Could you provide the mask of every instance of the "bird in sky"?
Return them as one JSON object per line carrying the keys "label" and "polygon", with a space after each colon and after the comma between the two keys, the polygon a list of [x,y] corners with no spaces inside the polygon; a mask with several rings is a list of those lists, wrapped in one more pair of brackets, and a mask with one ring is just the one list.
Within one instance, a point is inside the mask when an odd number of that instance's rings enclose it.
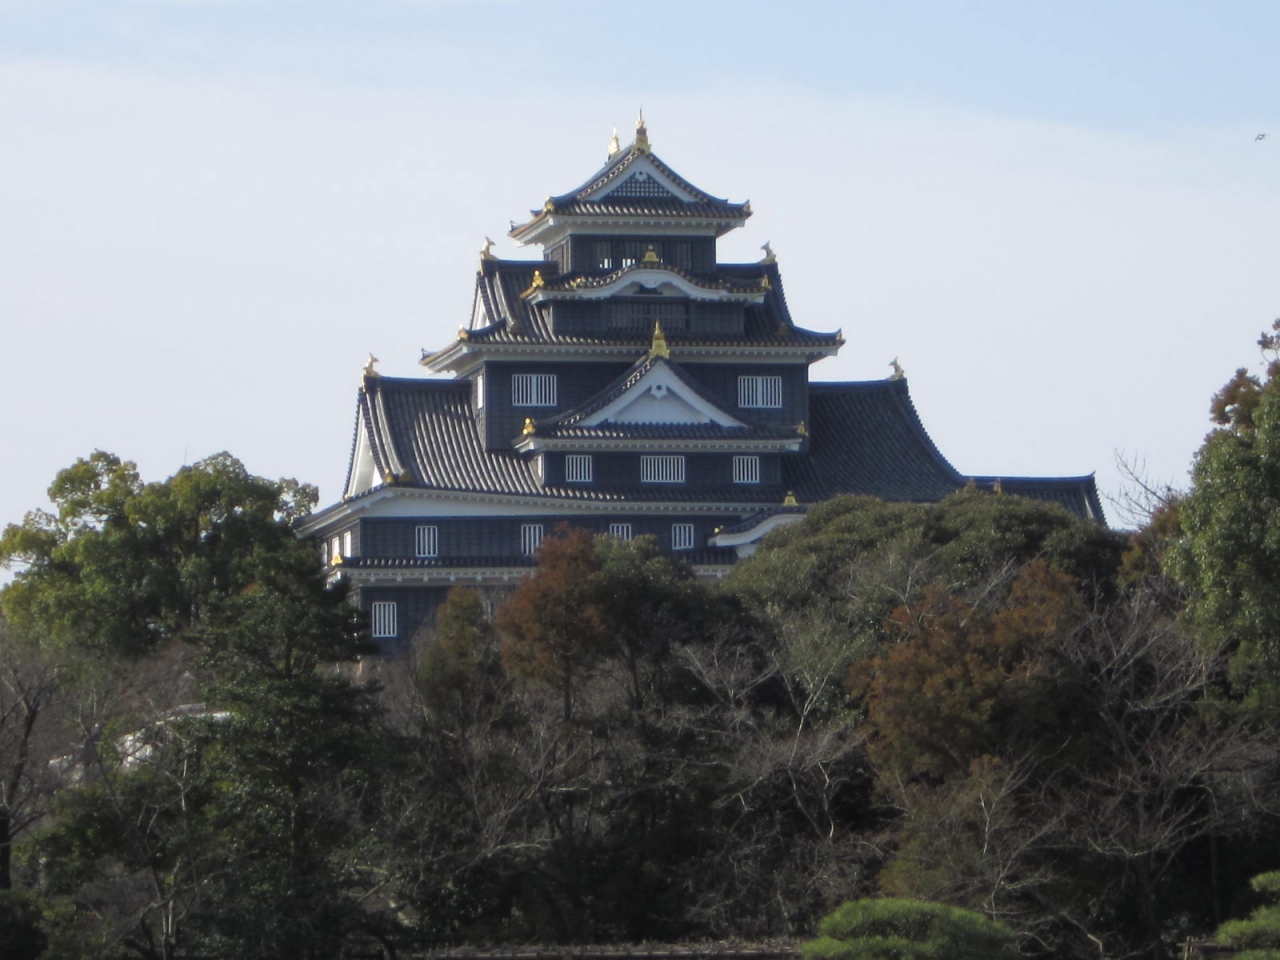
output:
{"label": "bird in sky", "polygon": [[1262,132],[1264,133],[1259,133],[1255,136],[1254,141],[1256,142],[1261,141],[1266,139],[1268,133]]}

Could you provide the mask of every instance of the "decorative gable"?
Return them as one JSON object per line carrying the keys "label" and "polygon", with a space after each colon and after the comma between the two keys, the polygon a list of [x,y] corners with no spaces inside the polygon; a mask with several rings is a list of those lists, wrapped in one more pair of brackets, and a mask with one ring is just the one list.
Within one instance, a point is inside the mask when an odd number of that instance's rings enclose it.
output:
{"label": "decorative gable", "polygon": [[602,202],[611,199],[654,199],[677,200],[687,203],[700,202],[710,199],[707,194],[689,188],[693,185],[680,184],[677,179],[663,171],[649,154],[634,153],[628,160],[628,172],[620,179],[610,178],[594,190],[584,191],[577,196],[578,200],[588,202]]}
{"label": "decorative gable", "polygon": [[717,407],[698,393],[663,359],[656,359],[648,370],[614,399],[578,422],[578,426],[593,427],[605,424],[658,424],[671,425],[712,424],[722,427],[739,428],[747,425]]}

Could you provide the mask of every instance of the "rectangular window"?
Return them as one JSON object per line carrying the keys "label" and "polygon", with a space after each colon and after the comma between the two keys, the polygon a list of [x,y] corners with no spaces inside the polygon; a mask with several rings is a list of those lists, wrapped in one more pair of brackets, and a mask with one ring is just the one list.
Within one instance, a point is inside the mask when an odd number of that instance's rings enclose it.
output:
{"label": "rectangular window", "polygon": [[377,639],[395,638],[398,634],[397,623],[397,603],[381,601],[371,603],[371,614],[372,636]]}
{"label": "rectangular window", "polygon": [[593,464],[591,455],[570,454],[565,457],[565,482],[591,482],[593,478]]}
{"label": "rectangular window", "polygon": [[758,484],[760,480],[760,457],[752,455],[733,456],[733,482],[739,484]]}
{"label": "rectangular window", "polygon": [[341,548],[343,557],[350,557],[354,555],[353,546],[353,535],[351,531],[345,531],[342,535],[342,541]]}
{"label": "rectangular window", "polygon": [[678,523],[672,525],[671,536],[672,550],[681,550],[694,549],[694,525],[690,523]]}
{"label": "rectangular window", "polygon": [[543,538],[543,524],[523,524],[521,528],[521,551],[524,556],[534,556]]}
{"label": "rectangular window", "polygon": [[779,408],[783,407],[782,396],[782,377],[775,375],[767,376],[739,376],[738,381],[738,406],[744,408]]}
{"label": "rectangular window", "polygon": [[475,410],[483,410],[485,397],[484,392],[485,383],[483,371],[476,375],[474,382],[475,396],[474,403]]}
{"label": "rectangular window", "polygon": [[321,560],[323,566],[328,566],[332,555],[329,549],[328,541],[322,541],[320,544]]}
{"label": "rectangular window", "polygon": [[415,528],[415,555],[421,558],[438,557],[438,526],[430,525],[420,525]]}
{"label": "rectangular window", "polygon": [[341,542],[340,538],[335,536],[330,541],[330,561],[341,557]]}
{"label": "rectangular window", "polygon": [[681,455],[641,455],[641,481],[649,483],[685,483],[685,457]]}
{"label": "rectangular window", "polygon": [[517,406],[530,406],[543,407],[556,405],[556,376],[552,374],[512,374],[512,405]]}
{"label": "rectangular window", "polygon": [[632,540],[632,524],[628,523],[611,523],[609,526],[609,535],[619,540],[628,541]]}

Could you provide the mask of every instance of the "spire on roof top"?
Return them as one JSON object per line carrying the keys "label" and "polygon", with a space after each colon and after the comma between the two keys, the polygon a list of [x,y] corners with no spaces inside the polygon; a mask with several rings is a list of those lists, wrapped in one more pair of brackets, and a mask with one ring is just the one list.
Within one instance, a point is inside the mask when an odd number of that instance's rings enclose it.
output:
{"label": "spire on roof top", "polygon": [[649,358],[669,358],[671,354],[659,320],[655,322],[651,347],[649,354]]}
{"label": "spire on roof top", "polygon": [[643,110],[641,107],[636,124],[636,133],[634,147],[637,152],[644,153],[650,153],[651,149],[643,115]]}
{"label": "spire on roof top", "polygon": [[617,154],[621,149],[617,127],[614,125],[612,136],[608,148],[608,156],[611,158]]}

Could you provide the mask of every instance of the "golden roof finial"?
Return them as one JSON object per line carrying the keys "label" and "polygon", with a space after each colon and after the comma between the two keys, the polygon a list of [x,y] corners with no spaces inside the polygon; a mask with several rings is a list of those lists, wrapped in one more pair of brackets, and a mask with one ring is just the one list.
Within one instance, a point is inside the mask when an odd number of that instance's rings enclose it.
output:
{"label": "golden roof finial", "polygon": [[649,244],[642,258],[642,262],[647,263],[657,263],[662,262],[660,257],[656,251],[653,244]]}
{"label": "golden roof finial", "polygon": [[643,110],[641,107],[636,124],[636,132],[634,148],[637,152],[647,154],[651,152],[651,148],[643,115]]}
{"label": "golden roof finial", "polygon": [[532,417],[526,417],[521,431],[523,436],[528,436],[535,435],[537,431],[536,422]]}
{"label": "golden roof finial", "polygon": [[535,269],[530,288],[535,289],[541,288],[545,285],[545,281],[539,269]]}
{"label": "golden roof finial", "polygon": [[494,245],[494,241],[486,236],[480,252],[480,256],[481,260],[496,260],[496,256],[491,252]]}
{"label": "golden roof finial", "polygon": [[608,148],[608,156],[611,158],[621,151],[621,147],[617,127],[614,126],[612,136]]}
{"label": "golden roof finial", "polygon": [[649,352],[649,358],[670,358],[670,353],[669,348],[660,321],[655,321],[651,348]]}
{"label": "golden roof finial", "polygon": [[798,503],[794,494],[794,491],[788,491],[782,503],[783,507],[792,506],[798,506]]}
{"label": "golden roof finial", "polygon": [[769,291],[773,287],[767,274],[760,279],[760,288],[764,291]]}
{"label": "golden roof finial", "polygon": [[1001,478],[997,478],[993,485],[993,491],[998,494],[1003,494],[1003,486]]}
{"label": "golden roof finial", "polygon": [[375,369],[375,365],[379,362],[378,358],[370,352],[362,370],[362,376],[365,378],[372,378],[380,377],[380,373]]}
{"label": "golden roof finial", "polygon": [[799,436],[806,437],[809,433],[806,422],[803,420],[796,426],[796,431]]}
{"label": "golden roof finial", "polygon": [[772,250],[770,241],[766,241],[760,248],[764,253],[765,255],[759,262],[763,264],[775,263],[777,259],[775,252]]}
{"label": "golden roof finial", "polygon": [[460,326],[457,335],[457,340],[462,341],[466,341],[470,339],[470,335],[469,331],[466,327]]}
{"label": "golden roof finial", "polygon": [[905,376],[905,372],[896,356],[889,364],[892,367],[893,371],[889,379],[892,380],[902,380]]}

